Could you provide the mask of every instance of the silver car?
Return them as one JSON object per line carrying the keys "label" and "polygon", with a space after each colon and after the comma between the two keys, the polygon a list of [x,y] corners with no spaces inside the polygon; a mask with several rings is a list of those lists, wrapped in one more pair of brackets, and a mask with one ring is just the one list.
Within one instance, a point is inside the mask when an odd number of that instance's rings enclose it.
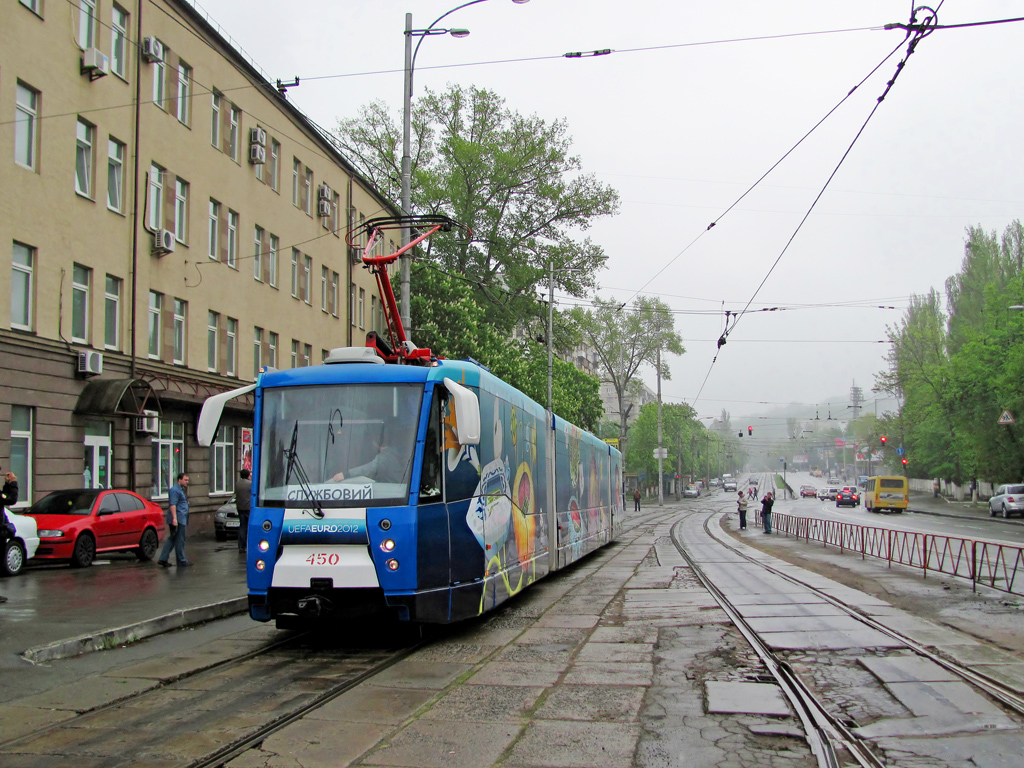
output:
{"label": "silver car", "polygon": [[1024,484],[1008,484],[999,486],[989,501],[990,518],[1000,514],[1004,518],[1008,518],[1013,514],[1024,516]]}

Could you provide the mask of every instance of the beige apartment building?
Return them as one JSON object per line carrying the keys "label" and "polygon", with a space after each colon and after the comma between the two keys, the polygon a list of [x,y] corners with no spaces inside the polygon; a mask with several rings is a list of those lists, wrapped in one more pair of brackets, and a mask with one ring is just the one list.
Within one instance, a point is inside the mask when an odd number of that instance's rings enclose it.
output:
{"label": "beige apartment building", "polygon": [[366,332],[381,324],[375,281],[345,241],[346,229],[365,218],[396,213],[346,161],[327,137],[189,4],[181,0],[11,0],[0,26],[0,252],[8,263],[0,274],[0,465],[20,475],[22,506],[57,488],[118,486],[161,500],[179,471],[190,473],[192,509],[210,512],[230,497],[239,468],[251,451],[252,400],[229,412],[212,449],[195,444],[195,419],[205,397],[252,382],[262,365],[284,369],[317,364],[331,347],[363,344]]}

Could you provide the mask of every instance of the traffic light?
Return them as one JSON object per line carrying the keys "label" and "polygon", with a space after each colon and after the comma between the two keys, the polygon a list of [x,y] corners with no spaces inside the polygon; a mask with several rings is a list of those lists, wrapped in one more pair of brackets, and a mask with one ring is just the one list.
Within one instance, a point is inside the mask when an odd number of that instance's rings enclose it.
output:
{"label": "traffic light", "polygon": [[741,437],[743,436],[743,434],[741,430],[739,433],[738,431],[738,436]]}
{"label": "traffic light", "polygon": [[748,426],[748,435],[752,436],[752,426]]}
{"label": "traffic light", "polygon": [[883,436],[880,437],[881,444],[884,446],[885,445],[887,441],[887,437],[883,435]]}
{"label": "traffic light", "polygon": [[902,463],[904,467],[908,464],[908,460],[906,458],[902,458]]}

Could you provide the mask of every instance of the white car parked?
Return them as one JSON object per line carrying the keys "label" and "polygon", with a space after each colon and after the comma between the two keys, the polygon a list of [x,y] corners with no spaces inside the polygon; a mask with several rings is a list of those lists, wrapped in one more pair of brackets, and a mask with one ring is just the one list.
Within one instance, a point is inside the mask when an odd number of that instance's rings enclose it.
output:
{"label": "white car parked", "polygon": [[14,576],[20,573],[29,559],[34,556],[39,543],[37,532],[37,525],[34,518],[19,515],[4,509],[8,521],[13,524],[16,530],[15,536],[8,540],[0,557],[0,575],[7,576]]}

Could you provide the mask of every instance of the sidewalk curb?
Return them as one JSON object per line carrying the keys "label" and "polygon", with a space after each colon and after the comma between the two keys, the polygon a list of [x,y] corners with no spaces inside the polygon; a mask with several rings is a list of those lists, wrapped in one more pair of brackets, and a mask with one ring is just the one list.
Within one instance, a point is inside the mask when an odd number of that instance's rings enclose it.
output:
{"label": "sidewalk curb", "polygon": [[106,650],[185,627],[246,612],[248,608],[248,597],[244,596],[216,603],[179,610],[139,622],[75,637],[28,649],[21,653],[21,657],[30,663],[36,664],[68,658],[92,652]]}

